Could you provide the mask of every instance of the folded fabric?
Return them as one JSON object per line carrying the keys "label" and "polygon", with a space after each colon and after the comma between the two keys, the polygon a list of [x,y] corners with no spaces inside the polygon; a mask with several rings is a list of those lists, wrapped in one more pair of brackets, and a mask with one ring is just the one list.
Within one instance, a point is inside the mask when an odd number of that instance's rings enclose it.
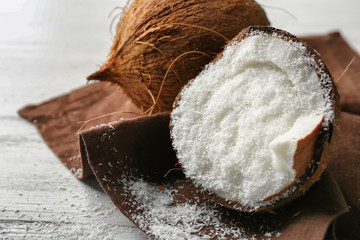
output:
{"label": "folded fabric", "polygon": [[34,124],[47,144],[69,170],[78,178],[82,179],[92,174],[92,172],[87,161],[80,155],[79,140],[77,134],[82,125],[81,121],[92,119],[108,113],[118,112],[120,113],[111,115],[91,121],[84,129],[87,129],[105,123],[107,124],[122,118],[129,118],[139,116],[140,110],[122,91],[115,86],[107,83],[97,82],[71,92],[62,96],[58,97],[37,105],[30,105],[19,110],[19,114]]}

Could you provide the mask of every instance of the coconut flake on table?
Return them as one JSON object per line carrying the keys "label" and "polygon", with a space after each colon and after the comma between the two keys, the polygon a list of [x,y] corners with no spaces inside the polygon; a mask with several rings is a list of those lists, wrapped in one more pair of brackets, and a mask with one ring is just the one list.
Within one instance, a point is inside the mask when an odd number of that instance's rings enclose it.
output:
{"label": "coconut flake on table", "polygon": [[212,191],[221,197],[252,207],[257,208],[263,199],[282,190],[295,180],[296,172],[292,167],[297,142],[307,136],[322,120],[331,118],[332,102],[325,98],[320,85],[326,83],[327,79],[318,77],[314,67],[314,60],[307,56],[306,47],[300,43],[286,40],[279,37],[250,32],[243,41],[235,41],[226,47],[221,58],[212,63],[183,89],[172,113],[172,133],[173,143],[185,173],[197,185]]}

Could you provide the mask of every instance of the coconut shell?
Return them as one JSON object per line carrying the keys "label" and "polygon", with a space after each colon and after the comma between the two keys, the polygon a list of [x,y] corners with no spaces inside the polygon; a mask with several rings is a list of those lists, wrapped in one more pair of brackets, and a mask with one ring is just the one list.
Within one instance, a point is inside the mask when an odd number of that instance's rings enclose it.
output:
{"label": "coconut shell", "polygon": [[98,80],[115,82],[122,86],[124,90],[141,109],[146,110],[153,106],[156,100],[155,112],[161,110],[171,110],[175,98],[183,85],[196,76],[206,64],[210,62],[223,48],[227,41],[235,36],[243,29],[251,25],[269,25],[264,10],[253,0],[228,0],[224,1],[212,0],[190,0],[186,1],[180,0],[135,0],[123,15],[117,26],[117,30],[108,60],[98,71],[88,77],[88,80]]}
{"label": "coconut shell", "polygon": [[[294,163],[293,168],[297,173],[294,181],[281,191],[266,198],[259,202],[259,207],[254,207],[244,206],[239,202],[226,199],[201,186],[193,184],[194,187],[203,191],[208,198],[225,207],[244,212],[262,212],[266,211],[271,212],[293,201],[304,194],[312,185],[320,179],[329,162],[331,152],[333,152],[336,141],[339,121],[340,117],[340,108],[339,95],[331,74],[319,55],[319,53],[303,41],[299,39],[295,36],[285,31],[271,27],[265,26],[250,26],[239,33],[231,42],[239,42],[250,36],[259,35],[271,37],[276,37],[289,42],[294,45],[304,47],[305,51],[300,52],[314,63],[309,63],[314,69],[320,82],[324,98],[333,106],[330,114],[331,118],[323,118],[322,122],[307,136],[298,142],[298,146],[294,158]],[[174,102],[174,109],[181,99],[181,91]],[[212,61],[215,62],[223,56],[220,52],[217,57]],[[181,159],[178,160],[182,170],[186,176],[186,172],[181,163]],[[173,125],[170,121],[170,129]]]}

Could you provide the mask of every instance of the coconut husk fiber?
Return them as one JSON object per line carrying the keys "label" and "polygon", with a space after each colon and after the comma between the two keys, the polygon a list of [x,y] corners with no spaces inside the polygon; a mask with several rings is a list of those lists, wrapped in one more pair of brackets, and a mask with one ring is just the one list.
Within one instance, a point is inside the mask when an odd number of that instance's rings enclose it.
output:
{"label": "coconut husk fiber", "polygon": [[[168,126],[170,113],[164,112],[150,116],[140,115],[141,111],[117,86],[106,83],[93,83],[64,95],[40,104],[27,106],[19,110],[19,114],[34,124],[47,144],[76,177],[82,179],[94,173],[102,187],[122,213],[150,237],[154,238],[149,229],[152,219],[146,219],[141,225],[135,220],[144,215],[144,211],[138,209],[133,194],[125,189],[124,184],[132,179],[141,177],[145,181],[176,190],[174,205],[189,202],[199,205],[205,205],[221,214],[221,221],[225,224],[242,229],[244,236],[266,239],[269,233],[281,233],[270,238],[275,239],[360,239],[360,68],[360,57],[345,41],[338,32],[325,35],[302,38],[319,52],[336,80],[340,77],[351,60],[356,58],[346,72],[338,82],[342,110],[338,143],[335,151],[332,155],[329,167],[320,181],[313,186],[304,196],[280,209],[276,213],[254,214],[246,214],[227,209],[211,203],[199,192],[194,191],[181,172],[174,170],[164,176],[176,164],[177,160],[171,146]],[[97,119],[86,124],[80,134],[75,134],[83,124],[79,122],[112,112],[119,112],[116,114]],[[199,236],[207,232],[220,230],[209,224],[194,234]],[[234,239],[230,235],[226,239]]]}
{"label": "coconut husk fiber", "polygon": [[228,39],[232,39],[244,28],[251,25],[269,25],[264,11],[259,4],[252,0],[229,0],[225,1],[211,0],[171,0],[134,0],[124,13],[117,27],[113,45],[107,61],[99,70],[88,77],[89,80],[111,81],[121,85],[137,104],[145,110],[150,109],[155,112],[162,111],[171,111],[173,102],[179,91],[188,81],[198,75],[202,68],[206,64],[220,52],[226,44]]}

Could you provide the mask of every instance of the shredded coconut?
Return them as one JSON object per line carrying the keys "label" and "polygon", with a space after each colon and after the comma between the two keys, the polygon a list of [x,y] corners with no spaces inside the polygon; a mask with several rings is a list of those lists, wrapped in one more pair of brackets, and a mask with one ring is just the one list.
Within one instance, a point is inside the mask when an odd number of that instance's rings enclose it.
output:
{"label": "shredded coconut", "polygon": [[[147,229],[145,233],[152,236],[156,239],[164,240],[173,239],[189,239],[193,240],[200,239],[228,239],[229,236],[232,239],[249,239],[245,234],[243,229],[232,223],[226,224],[219,220],[222,218],[222,213],[214,207],[213,203],[199,204],[201,203],[187,203],[177,204],[173,196],[180,194],[175,190],[166,185],[160,188],[156,185],[140,179],[130,181],[122,179],[120,180],[126,191],[130,192],[135,199],[131,206],[137,206],[136,212],[133,212],[132,219],[142,230]],[[268,232],[264,232],[266,238],[274,235],[278,237],[282,234],[279,232],[273,232],[270,236]],[[208,226],[214,226],[213,230],[209,232],[201,231]],[[238,223],[242,219],[233,219]],[[250,239],[257,239],[255,234]]]}
{"label": "shredded coconut", "polygon": [[77,178],[78,176],[78,178],[82,176],[83,170],[82,172],[82,168],[75,169],[77,168],[72,167],[70,170],[72,174],[74,174]]}
{"label": "shredded coconut", "polygon": [[[181,97],[172,113],[172,132],[173,144],[186,174],[196,184],[213,191],[226,199],[237,201],[247,206],[258,208],[263,199],[280,191],[294,181],[296,173],[292,166],[298,140],[306,137],[321,120],[327,124],[333,116],[333,106],[330,98],[323,95],[322,85],[331,83],[328,75],[320,71],[320,81],[314,66],[316,62],[308,54],[307,48],[301,42],[284,41],[285,37],[280,38],[276,33],[269,37],[254,31],[242,41],[233,43],[226,47],[221,58],[214,63],[210,63],[205,70],[187,85],[181,93]],[[281,199],[295,190],[290,190],[280,197]],[[324,66],[317,66],[321,70]]]}

